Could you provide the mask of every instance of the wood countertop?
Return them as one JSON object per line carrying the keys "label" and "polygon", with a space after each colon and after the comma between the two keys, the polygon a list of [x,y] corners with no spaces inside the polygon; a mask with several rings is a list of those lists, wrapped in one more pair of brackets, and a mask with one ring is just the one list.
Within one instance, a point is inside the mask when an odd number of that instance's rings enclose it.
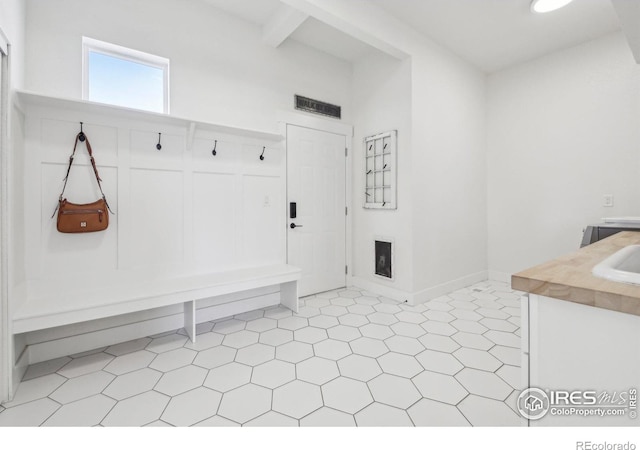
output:
{"label": "wood countertop", "polygon": [[591,272],[594,266],[617,251],[627,246],[640,244],[640,232],[634,232],[624,231],[582,248],[575,252],[555,259],[512,275],[512,289],[582,304],[640,316],[640,285],[635,285],[611,281],[594,276]]}

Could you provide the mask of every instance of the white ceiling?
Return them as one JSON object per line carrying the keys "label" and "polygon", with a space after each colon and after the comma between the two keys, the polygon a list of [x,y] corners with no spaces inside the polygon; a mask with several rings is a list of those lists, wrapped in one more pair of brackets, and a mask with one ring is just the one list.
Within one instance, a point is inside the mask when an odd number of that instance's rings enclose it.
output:
{"label": "white ceiling", "polygon": [[[576,45],[620,29],[620,22],[610,0],[576,0],[563,9],[548,14],[534,14],[530,12],[530,0],[367,0],[486,72],[493,72],[515,64],[535,58],[551,52]],[[373,49],[369,46],[354,38],[313,18],[308,18],[289,38],[349,61],[356,60]],[[203,0],[215,7],[259,25],[265,25],[281,5],[279,0]]]}
{"label": "white ceiling", "polygon": [[610,0],[576,0],[560,10],[544,14],[535,14],[530,11],[530,0],[369,0],[445,47],[487,72],[492,72],[561,49],[573,46],[620,29],[620,23]]}

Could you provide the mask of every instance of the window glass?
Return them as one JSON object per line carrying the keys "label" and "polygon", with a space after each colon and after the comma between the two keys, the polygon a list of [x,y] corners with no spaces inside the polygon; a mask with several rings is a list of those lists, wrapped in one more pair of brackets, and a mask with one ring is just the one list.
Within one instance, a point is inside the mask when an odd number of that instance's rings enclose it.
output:
{"label": "window glass", "polygon": [[110,44],[85,38],[84,47],[84,85],[83,90],[84,98],[92,101],[145,110],[162,113],[168,113],[168,60],[163,58]]}

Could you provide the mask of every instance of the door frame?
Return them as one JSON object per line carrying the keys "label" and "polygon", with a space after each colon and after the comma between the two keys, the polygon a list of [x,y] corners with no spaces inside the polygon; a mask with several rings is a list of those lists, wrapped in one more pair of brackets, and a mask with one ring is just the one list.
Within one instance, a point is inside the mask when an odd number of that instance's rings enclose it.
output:
{"label": "door frame", "polygon": [[9,200],[9,183],[8,179],[10,171],[8,166],[10,161],[9,154],[9,101],[10,73],[9,56],[10,48],[9,41],[1,28],[0,31],[0,89],[0,220],[0,364],[0,402],[8,400],[12,397],[13,381],[11,340],[11,326],[9,318],[9,223],[8,214],[10,209]]}
{"label": "door frame", "polygon": [[[345,259],[348,270],[345,276],[345,286],[349,286],[353,271],[352,263],[353,259],[352,239],[353,193],[352,185],[353,173],[352,169],[353,155],[353,145],[354,127],[350,124],[313,116],[309,114],[280,110],[277,113],[278,128],[280,133],[284,138],[286,161],[284,170],[285,188],[285,209],[288,215],[288,188],[287,171],[288,163],[287,126],[290,125],[322,131],[344,136],[347,155],[345,159],[345,203],[347,210],[345,225]],[[288,232],[285,228],[286,237],[284,241],[284,253],[288,259]]]}

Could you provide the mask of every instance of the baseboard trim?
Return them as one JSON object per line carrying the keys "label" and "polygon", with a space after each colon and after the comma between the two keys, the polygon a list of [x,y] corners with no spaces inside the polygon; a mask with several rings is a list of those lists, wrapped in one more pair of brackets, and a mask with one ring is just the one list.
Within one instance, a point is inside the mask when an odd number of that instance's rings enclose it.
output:
{"label": "baseboard trim", "polygon": [[508,283],[510,287],[511,283],[511,273],[493,270],[489,270],[488,273],[488,279],[492,281],[496,281]]}
{"label": "baseboard trim", "polygon": [[431,287],[419,291],[413,295],[414,303],[412,304],[420,304],[430,300],[463,288],[479,282],[486,281],[488,278],[488,272],[485,270],[479,272],[467,275],[457,279],[453,280]]}
{"label": "baseboard trim", "polygon": [[27,370],[29,363],[30,354],[28,346],[23,351],[18,358],[16,363],[13,367],[12,374],[13,379],[12,388],[12,392],[10,392],[10,397],[9,401],[13,399],[18,388],[19,384]]}
{"label": "baseboard trim", "polygon": [[351,276],[347,281],[349,285],[355,286],[392,299],[401,302],[406,302],[413,305],[413,294],[396,288],[390,287],[374,281],[367,280],[363,278]]}

